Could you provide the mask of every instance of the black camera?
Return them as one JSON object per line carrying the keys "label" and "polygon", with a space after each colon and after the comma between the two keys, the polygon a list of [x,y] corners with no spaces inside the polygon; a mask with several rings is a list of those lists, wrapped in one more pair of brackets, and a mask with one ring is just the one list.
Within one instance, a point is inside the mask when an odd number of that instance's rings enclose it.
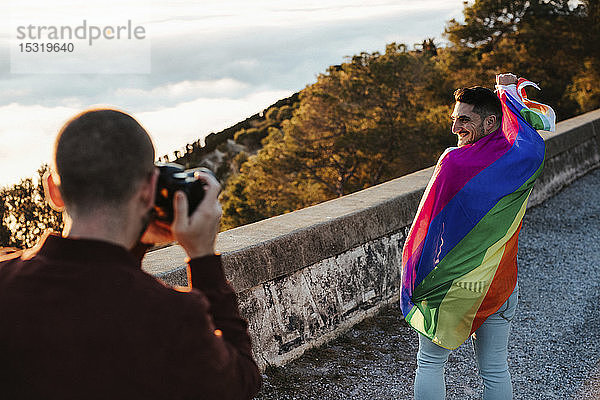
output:
{"label": "black camera", "polygon": [[168,223],[172,222],[174,217],[173,202],[174,193],[179,190],[183,191],[187,195],[190,216],[203,199],[205,194],[205,183],[197,178],[197,172],[205,172],[215,176],[209,169],[202,167],[187,170],[181,165],[174,163],[156,163],[155,165],[159,170],[159,174],[156,191],[154,211],[154,216],[157,220]]}

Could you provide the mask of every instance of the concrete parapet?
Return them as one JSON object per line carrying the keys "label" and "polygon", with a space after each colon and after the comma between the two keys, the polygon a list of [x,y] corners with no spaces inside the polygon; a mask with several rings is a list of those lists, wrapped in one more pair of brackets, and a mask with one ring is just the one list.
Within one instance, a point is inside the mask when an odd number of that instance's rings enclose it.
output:
{"label": "concrete parapet", "polygon": [[544,168],[536,183],[529,201],[530,206],[539,204],[559,191],[566,185],[600,165],[600,110],[596,110],[559,123],[555,133],[542,132],[546,145],[546,155]]}
{"label": "concrete parapet", "polygon": [[[433,172],[432,167],[347,196],[266,220],[223,232],[218,236],[217,249],[222,253],[226,274],[237,292],[241,311],[248,320],[256,359],[263,368],[269,365],[281,365],[300,355],[309,348],[327,341],[379,309],[383,305],[397,300],[399,291],[399,270],[403,243],[427,183]],[[539,204],[575,179],[600,165],[600,109],[559,123],[555,133],[541,133],[547,142],[545,167],[530,198],[530,205]],[[148,253],[144,260],[143,268],[169,284],[185,284],[184,252],[178,245]]]}

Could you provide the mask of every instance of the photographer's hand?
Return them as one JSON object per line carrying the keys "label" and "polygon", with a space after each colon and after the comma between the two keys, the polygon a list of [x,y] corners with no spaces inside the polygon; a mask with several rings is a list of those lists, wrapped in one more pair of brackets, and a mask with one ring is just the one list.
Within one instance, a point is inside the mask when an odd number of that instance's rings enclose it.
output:
{"label": "photographer's hand", "polygon": [[205,173],[199,173],[198,179],[202,180],[205,184],[205,195],[202,201],[192,215],[188,216],[188,202],[185,193],[180,191],[176,192],[174,200],[174,218],[171,228],[174,237],[184,249],[190,258],[196,258],[214,254],[216,237],[222,212],[221,206],[218,200],[218,196],[221,188],[216,178],[209,174]]}

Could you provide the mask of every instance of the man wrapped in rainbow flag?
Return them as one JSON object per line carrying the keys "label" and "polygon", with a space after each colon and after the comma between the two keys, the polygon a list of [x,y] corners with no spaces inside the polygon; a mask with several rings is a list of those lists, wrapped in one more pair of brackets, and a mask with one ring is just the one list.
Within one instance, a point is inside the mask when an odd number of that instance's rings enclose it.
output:
{"label": "man wrapped in rainbow flag", "polygon": [[554,130],[555,114],[550,107],[527,99],[524,88],[531,85],[539,89],[535,84],[512,74],[497,75],[497,94],[481,86],[456,90],[452,130],[458,137],[458,147],[447,149],[440,158],[422,199],[403,250],[401,306],[405,320],[420,333],[415,382],[415,399],[445,399],[444,366],[450,352],[472,336],[480,374],[484,382],[484,399],[512,399],[512,388],[507,360],[507,350],[510,321],[515,313],[518,295],[517,274],[518,237],[529,196],[544,163],[545,143],[536,130]]}

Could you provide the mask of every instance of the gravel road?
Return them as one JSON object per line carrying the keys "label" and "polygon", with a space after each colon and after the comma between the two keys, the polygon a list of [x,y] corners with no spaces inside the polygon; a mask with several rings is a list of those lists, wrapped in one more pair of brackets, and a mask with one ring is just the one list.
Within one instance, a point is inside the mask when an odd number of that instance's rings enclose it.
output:
{"label": "gravel road", "polygon": [[[509,355],[510,372],[513,378],[515,399],[600,399],[600,169],[596,169],[572,184],[553,198],[527,212],[520,238],[519,261],[519,306],[512,327]],[[268,369],[264,375],[265,385],[257,399],[265,400],[278,399],[411,399],[417,347],[417,335],[405,324],[397,304],[386,308],[376,316],[363,322],[329,344],[310,351],[285,367]],[[451,354],[446,370],[447,399],[481,399],[483,385],[478,377],[470,340]]]}

